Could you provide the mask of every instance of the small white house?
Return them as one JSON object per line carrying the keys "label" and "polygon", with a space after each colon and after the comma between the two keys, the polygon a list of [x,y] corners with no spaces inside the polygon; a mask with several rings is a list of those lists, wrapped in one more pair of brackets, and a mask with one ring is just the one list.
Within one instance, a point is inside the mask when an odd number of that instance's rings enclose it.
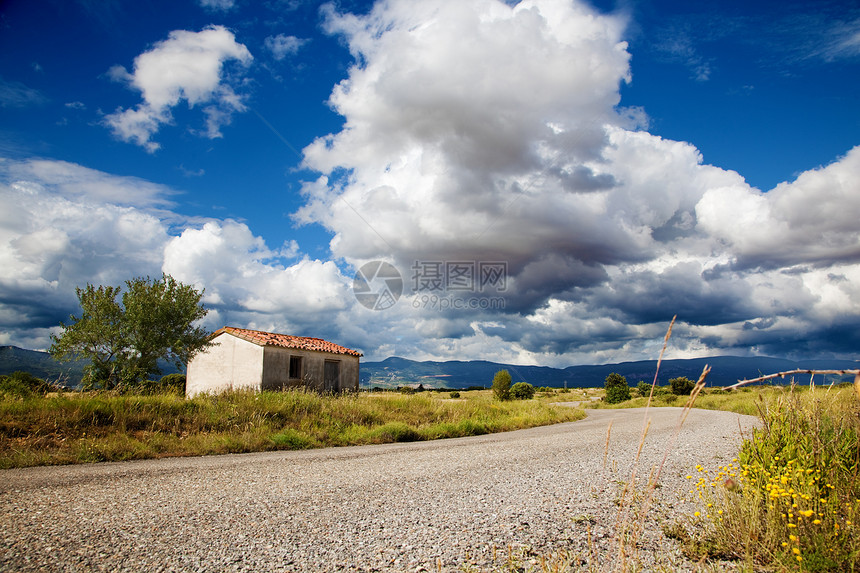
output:
{"label": "small white house", "polygon": [[186,396],[191,397],[200,393],[218,393],[230,390],[251,389],[261,391],[303,387],[323,392],[357,391],[359,386],[359,366],[360,352],[317,338],[301,337],[225,326],[210,336],[212,346],[192,358],[187,365],[186,384]]}

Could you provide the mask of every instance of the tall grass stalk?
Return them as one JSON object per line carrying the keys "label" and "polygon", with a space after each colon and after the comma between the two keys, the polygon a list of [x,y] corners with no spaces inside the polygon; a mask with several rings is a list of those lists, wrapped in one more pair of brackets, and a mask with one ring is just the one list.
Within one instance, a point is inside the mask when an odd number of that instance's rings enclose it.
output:
{"label": "tall grass stalk", "polygon": [[618,517],[615,529],[618,554],[616,564],[616,571],[628,571],[636,562],[636,551],[645,527],[645,519],[652,504],[661,472],[675,443],[690,410],[704,387],[710,368],[706,365],[681,413],[672,435],[664,450],[664,455],[659,465],[651,469],[644,494],[637,501],[638,487],[638,474],[640,458],[650,426],[649,410],[659,374],[660,366],[671,335],[676,315],[669,324],[658,360],[652,385],[646,405],[640,441],[633,462],[630,478],[625,484],[621,494]]}

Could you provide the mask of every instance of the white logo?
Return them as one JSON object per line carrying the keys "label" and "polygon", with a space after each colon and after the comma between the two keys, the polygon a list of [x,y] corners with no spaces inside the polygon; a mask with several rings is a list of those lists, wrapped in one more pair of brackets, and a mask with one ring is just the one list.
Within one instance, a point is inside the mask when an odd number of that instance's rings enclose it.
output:
{"label": "white logo", "polygon": [[365,307],[372,310],[384,310],[393,306],[401,296],[403,289],[403,280],[399,271],[392,265],[383,261],[372,261],[363,265],[357,272],[354,278],[353,288],[356,299]]}

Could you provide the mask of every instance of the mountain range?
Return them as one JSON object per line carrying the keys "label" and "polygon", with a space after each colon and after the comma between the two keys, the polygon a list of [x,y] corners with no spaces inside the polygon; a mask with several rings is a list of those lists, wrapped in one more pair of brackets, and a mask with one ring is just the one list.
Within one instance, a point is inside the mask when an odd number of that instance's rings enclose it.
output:
{"label": "mountain range", "polygon": [[[514,382],[528,382],[535,386],[562,387],[602,387],[607,376],[613,372],[625,376],[631,387],[641,381],[653,382],[657,360],[639,361],[600,365],[582,365],[559,368],[503,364],[485,361],[415,361],[394,356],[380,362],[365,362],[361,364],[360,381],[363,386],[388,388],[407,385],[422,385],[426,388],[444,388],[460,389],[472,386],[490,387],[495,373],[503,369],[508,370]],[[860,368],[860,362],[845,360],[818,360],[798,361],[768,357],[715,356],[706,358],[662,360],[658,383],[665,386],[669,379],[684,376],[694,381],[698,379],[705,365],[710,365],[712,370],[706,381],[709,386],[728,386],[742,380],[774,373],[798,369],[837,370]],[[850,381],[848,376],[843,379],[833,376],[827,380]],[[808,377],[796,379],[803,383],[808,382]],[[775,383],[783,382],[778,378]]]}
{"label": "mountain range", "polygon": [[[514,382],[527,382],[537,387],[602,387],[607,376],[612,372],[624,375],[631,386],[643,380],[651,384],[657,364],[656,360],[639,361],[600,365],[581,365],[559,368],[505,364],[480,360],[466,361],[418,361],[397,357],[391,357],[379,362],[362,362],[360,368],[360,382],[362,387],[391,388],[422,385],[426,388],[440,388],[463,389],[473,386],[490,387],[495,373],[501,370],[508,370]],[[685,376],[692,380],[697,380],[705,365],[710,365],[712,370],[707,380],[708,386],[728,386],[740,380],[796,369],[838,370],[860,368],[860,362],[845,360],[818,360],[798,361],[768,357],[715,356],[705,358],[664,360],[661,365],[658,383],[665,386],[671,378]],[[69,387],[80,383],[86,361],[60,363],[44,352],[23,349],[13,346],[0,346],[0,375],[20,371],[26,371],[40,378],[61,382]],[[176,371],[170,364],[161,364],[164,375]],[[833,376],[828,381],[851,381],[848,376],[843,379]],[[808,377],[802,376],[797,379],[800,383],[808,383]]]}

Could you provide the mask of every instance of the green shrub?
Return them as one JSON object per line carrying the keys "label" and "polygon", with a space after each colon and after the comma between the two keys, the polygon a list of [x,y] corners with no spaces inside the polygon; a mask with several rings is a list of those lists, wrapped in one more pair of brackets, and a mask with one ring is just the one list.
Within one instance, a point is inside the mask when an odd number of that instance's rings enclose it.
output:
{"label": "green shrub", "polygon": [[280,449],[288,449],[293,450],[310,448],[314,446],[314,441],[305,434],[294,429],[290,428],[286,428],[281,432],[270,437],[271,442]]}
{"label": "green shrub", "polygon": [[640,381],[637,385],[636,388],[639,393],[641,397],[648,397],[650,394],[652,385],[644,381]]}
{"label": "green shrub", "polygon": [[10,376],[0,376],[0,398],[26,399],[31,397],[33,393],[29,386],[26,383],[19,379],[13,378]]}
{"label": "green shrub", "polygon": [[499,370],[493,378],[492,388],[495,398],[499,400],[506,400],[510,399],[511,383],[512,379],[511,376],[507,370]]}
{"label": "green shrub", "polygon": [[186,375],[179,373],[173,373],[164,376],[158,380],[142,380],[134,384],[129,385],[124,388],[126,394],[154,395],[161,394],[171,394],[184,395],[185,391]]}
{"label": "green shrub", "polygon": [[454,391],[450,392],[450,398],[454,399],[456,398],[460,398],[460,393],[457,391]]}
{"label": "green shrub", "polygon": [[421,439],[420,434],[413,428],[409,425],[403,422],[389,422],[371,431],[369,434],[370,439],[375,442],[382,443],[416,441]]}
{"label": "green shrub", "polygon": [[630,390],[626,378],[618,373],[612,373],[605,378],[605,399],[606,403],[613,404],[622,402],[631,399]]}
{"label": "green shrub", "polygon": [[513,398],[521,400],[532,399],[535,393],[535,388],[531,384],[524,382],[518,382],[513,385],[510,390],[510,393]]}
{"label": "green shrub", "polygon": [[20,397],[26,397],[35,394],[40,395],[44,395],[55,388],[44,380],[24,371],[16,371],[8,375],[0,376],[0,380],[4,381],[3,385],[12,394],[16,394]]}
{"label": "green shrub", "polygon": [[690,395],[695,385],[694,382],[685,377],[678,377],[669,380],[669,385],[672,393],[678,396]]}
{"label": "green shrub", "polygon": [[174,373],[163,376],[159,381],[159,385],[163,391],[179,394],[185,394],[186,377],[184,374],[178,373]]}

